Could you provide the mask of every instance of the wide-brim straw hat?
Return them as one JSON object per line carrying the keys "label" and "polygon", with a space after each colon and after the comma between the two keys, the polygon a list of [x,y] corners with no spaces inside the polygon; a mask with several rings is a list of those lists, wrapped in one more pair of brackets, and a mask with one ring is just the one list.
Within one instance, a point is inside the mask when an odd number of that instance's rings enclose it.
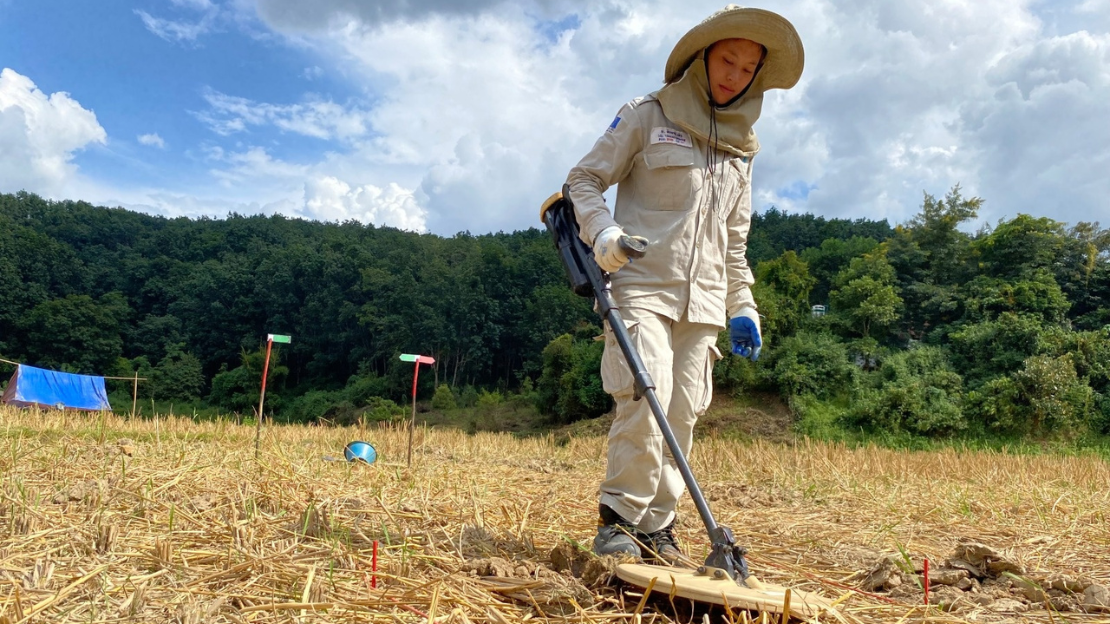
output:
{"label": "wide-brim straw hat", "polygon": [[801,40],[793,25],[782,16],[767,10],[728,5],[725,9],[718,11],[690,30],[680,39],[669,56],[665,71],[665,83],[670,83],[680,78],[701,51],[716,42],[724,39],[739,38],[752,40],[766,47],[767,55],[757,78],[764,90],[776,88],[788,89],[794,86],[800,78],[804,64],[804,52]]}

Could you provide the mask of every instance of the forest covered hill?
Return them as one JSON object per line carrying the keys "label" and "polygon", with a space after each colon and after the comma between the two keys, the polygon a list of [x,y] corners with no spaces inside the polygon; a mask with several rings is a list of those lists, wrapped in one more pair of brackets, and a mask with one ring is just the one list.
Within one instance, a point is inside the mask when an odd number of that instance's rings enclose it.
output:
{"label": "forest covered hill", "polygon": [[[281,348],[271,375],[266,409],[287,420],[348,419],[360,416],[389,417],[410,390],[412,368],[397,359],[401,352],[435,356],[437,365],[421,375],[420,397],[446,406],[513,399],[535,405],[557,423],[595,416],[609,408],[596,374],[598,322],[587,301],[571,294],[548,235],[542,230],[443,237],[357,223],[321,223],[283,217],[230,215],[223,219],[173,219],[20,193],[0,196],[0,357],[73,372],[148,377],[141,396],[250,415],[257,403],[263,340],[267,333],[291,334],[294,342]],[[916,218],[895,228],[884,221],[828,219],[771,210],[753,217],[749,248],[768,347],[756,365],[734,357],[718,363],[715,374],[721,392],[774,391],[788,399],[801,420],[818,413],[833,426],[935,435],[977,431],[1036,436],[1105,432],[1110,425],[1110,235],[1095,224],[1070,225],[1023,214],[970,235],[959,227],[975,220],[980,200],[963,198],[957,187],[941,200],[927,195]],[[827,305],[827,315],[813,317],[812,305]]]}

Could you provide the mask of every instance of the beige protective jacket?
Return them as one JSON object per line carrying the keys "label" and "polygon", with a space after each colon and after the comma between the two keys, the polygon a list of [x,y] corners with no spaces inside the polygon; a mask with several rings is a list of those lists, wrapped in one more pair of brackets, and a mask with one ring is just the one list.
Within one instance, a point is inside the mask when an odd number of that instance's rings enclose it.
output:
{"label": "beige protective jacket", "polygon": [[[644,258],[633,261],[612,276],[613,291],[618,303],[647,309],[679,322],[685,313],[690,321],[724,327],[729,317],[744,306],[756,307],[749,288],[755,282],[746,259],[746,246],[751,216],[751,155],[740,156],[720,150],[712,150],[668,119],[653,94],[627,104],[589,153],[571,170],[567,180],[583,239],[589,246],[604,228],[619,224],[628,234],[646,237],[651,242]],[[613,184],[619,184],[615,209],[611,215],[602,195]],[[715,162],[712,173],[706,156]]]}

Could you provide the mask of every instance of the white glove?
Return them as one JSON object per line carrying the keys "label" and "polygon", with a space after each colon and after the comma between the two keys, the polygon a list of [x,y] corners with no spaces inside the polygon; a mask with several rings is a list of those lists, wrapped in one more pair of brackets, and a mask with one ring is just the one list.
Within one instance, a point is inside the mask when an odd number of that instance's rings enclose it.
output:
{"label": "white glove", "polygon": [[594,240],[593,249],[595,261],[605,271],[609,273],[615,273],[628,263],[629,258],[620,246],[619,241],[626,234],[620,226],[610,226],[601,231]]}

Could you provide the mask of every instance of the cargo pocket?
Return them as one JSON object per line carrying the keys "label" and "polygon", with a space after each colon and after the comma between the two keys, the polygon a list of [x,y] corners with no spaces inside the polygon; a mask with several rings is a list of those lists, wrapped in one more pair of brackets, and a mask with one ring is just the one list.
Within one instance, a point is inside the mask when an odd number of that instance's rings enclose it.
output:
{"label": "cargo pocket", "polygon": [[736,157],[728,161],[728,166],[724,170],[725,179],[722,188],[722,201],[719,206],[717,212],[718,219],[723,223],[727,221],[732,211],[736,210],[740,196],[748,185],[748,165],[742,158]]}
{"label": "cargo pocket", "polygon": [[699,386],[700,397],[699,401],[694,405],[696,409],[695,414],[699,417],[705,413],[710,405],[712,398],[712,374],[715,363],[722,358],[722,355],[715,345],[710,345],[706,353],[705,363]]}
{"label": "cargo pocket", "polygon": [[[614,334],[607,323],[604,334],[605,344],[601,364],[601,373],[604,391],[615,397],[633,394],[633,387],[634,377]],[[634,348],[639,349],[637,337],[639,321],[633,320],[625,320],[624,323]]]}
{"label": "cargo pocket", "polygon": [[693,205],[693,186],[695,175],[695,156],[691,147],[668,144],[655,144],[647,147],[643,152],[643,159],[649,175],[642,181],[644,196],[653,199],[644,203],[644,208],[649,210],[674,211],[690,209]]}

